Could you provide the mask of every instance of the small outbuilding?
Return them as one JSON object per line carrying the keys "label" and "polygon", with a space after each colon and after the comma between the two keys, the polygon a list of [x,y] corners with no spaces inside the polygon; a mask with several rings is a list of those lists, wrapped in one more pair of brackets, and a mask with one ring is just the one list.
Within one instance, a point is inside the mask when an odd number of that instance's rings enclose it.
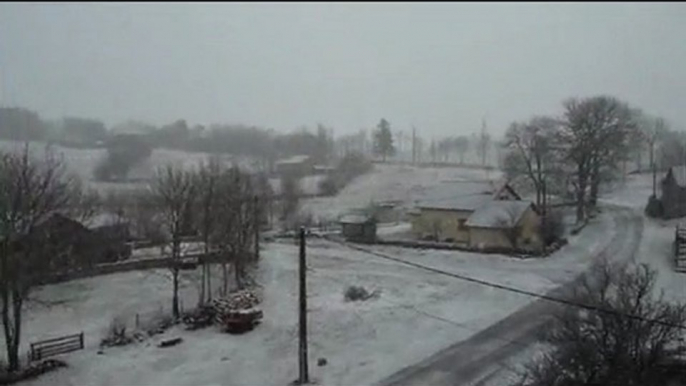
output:
{"label": "small outbuilding", "polygon": [[678,218],[686,216],[686,166],[674,166],[669,168],[666,175],[661,182],[661,186],[662,194],[660,198],[664,218],[669,219]]}
{"label": "small outbuilding", "polygon": [[364,214],[348,214],[341,217],[339,221],[342,227],[342,234],[346,241],[361,243],[374,243],[376,240],[376,220],[371,216]]}

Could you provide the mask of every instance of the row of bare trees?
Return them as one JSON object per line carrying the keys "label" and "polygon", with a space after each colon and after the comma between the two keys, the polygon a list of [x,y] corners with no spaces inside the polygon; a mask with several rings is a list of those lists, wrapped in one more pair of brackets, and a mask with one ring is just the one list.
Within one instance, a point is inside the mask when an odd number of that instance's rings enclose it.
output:
{"label": "row of bare trees", "polygon": [[[625,102],[611,96],[602,95],[585,98],[572,98],[563,103],[564,113],[558,117],[536,116],[525,122],[513,122],[506,133],[504,145],[509,151],[504,160],[505,173],[512,179],[524,179],[536,193],[536,204],[545,208],[545,200],[549,193],[563,195],[573,192],[576,203],[577,222],[584,221],[588,210],[596,207],[601,184],[610,181],[622,171],[623,167],[640,148],[646,137],[652,150],[656,137],[650,134],[655,128],[654,122],[647,119],[642,113]],[[654,166],[654,158],[651,150],[651,162]]]}
{"label": "row of bare trees", "polygon": [[251,271],[259,255],[259,234],[261,227],[266,221],[266,209],[271,201],[272,193],[266,176],[248,174],[237,167],[224,165],[213,157],[193,170],[170,164],[160,167],[156,172],[149,189],[131,194],[109,197],[114,206],[110,208],[132,224],[138,232],[138,237],[159,243],[164,256],[169,258],[173,289],[172,312],[174,317],[180,317],[179,298],[179,277],[184,261],[182,246],[186,239],[200,240],[203,250],[201,264],[201,280],[198,303],[203,304],[212,299],[213,291],[210,263],[219,262],[222,269],[222,281],[219,286],[219,294],[224,295],[230,290],[231,276],[229,270],[233,269],[233,283],[240,289],[252,283]]}

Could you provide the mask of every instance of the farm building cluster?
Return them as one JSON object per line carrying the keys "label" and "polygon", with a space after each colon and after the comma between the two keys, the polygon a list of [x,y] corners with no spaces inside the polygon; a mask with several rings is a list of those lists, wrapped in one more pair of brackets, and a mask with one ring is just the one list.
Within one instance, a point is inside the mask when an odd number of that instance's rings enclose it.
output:
{"label": "farm building cluster", "polygon": [[377,241],[376,230],[377,223],[406,221],[411,224],[410,236],[413,240],[449,243],[478,250],[495,249],[514,249],[536,251],[543,247],[543,242],[540,232],[541,217],[539,211],[532,202],[525,200],[506,182],[461,182],[452,189],[438,189],[434,192],[430,192],[426,198],[416,201],[402,216],[399,202],[386,202],[374,205],[372,210],[360,210],[343,216],[338,220],[342,227],[342,234],[349,241],[371,243]]}

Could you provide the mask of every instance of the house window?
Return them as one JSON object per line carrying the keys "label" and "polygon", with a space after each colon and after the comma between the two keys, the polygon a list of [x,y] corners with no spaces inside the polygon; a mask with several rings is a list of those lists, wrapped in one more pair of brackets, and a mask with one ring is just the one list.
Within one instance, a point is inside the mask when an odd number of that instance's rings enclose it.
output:
{"label": "house window", "polygon": [[467,230],[466,224],[465,226],[466,220],[464,219],[459,219],[458,222],[458,230],[464,231]]}

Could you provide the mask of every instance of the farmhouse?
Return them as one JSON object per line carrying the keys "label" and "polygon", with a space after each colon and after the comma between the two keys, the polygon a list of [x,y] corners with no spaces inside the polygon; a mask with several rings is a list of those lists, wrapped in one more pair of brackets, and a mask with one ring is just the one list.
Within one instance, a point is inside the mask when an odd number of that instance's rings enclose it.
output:
{"label": "farmhouse", "polygon": [[300,176],[309,175],[314,172],[314,165],[312,160],[310,156],[306,155],[296,155],[286,159],[282,159],[276,162],[275,166],[277,174],[282,175],[289,175]]}
{"label": "farmhouse", "polygon": [[412,231],[415,237],[419,239],[452,242],[479,249],[498,248],[514,248],[533,249],[540,248],[542,242],[538,232],[539,217],[533,204],[527,201],[522,201],[518,194],[506,183],[496,190],[485,187],[460,196],[431,200],[419,203],[412,217]]}
{"label": "farmhouse", "polygon": [[668,171],[661,183],[661,187],[662,195],[660,199],[662,206],[663,216],[666,218],[676,218],[686,216],[686,166],[672,166]]}
{"label": "farmhouse", "polygon": [[348,214],[341,217],[339,221],[342,227],[342,233],[347,242],[348,241],[363,243],[372,243],[376,241],[376,220],[371,216],[364,214]]}
{"label": "farmhouse", "polygon": [[111,233],[105,229],[97,231],[89,229],[79,222],[60,214],[56,213],[34,226],[34,230],[28,235],[18,239],[14,247],[17,251],[28,250],[43,258],[47,259],[42,266],[53,271],[75,268],[79,269],[96,264],[116,261],[129,256],[131,252],[127,247],[120,235]]}

